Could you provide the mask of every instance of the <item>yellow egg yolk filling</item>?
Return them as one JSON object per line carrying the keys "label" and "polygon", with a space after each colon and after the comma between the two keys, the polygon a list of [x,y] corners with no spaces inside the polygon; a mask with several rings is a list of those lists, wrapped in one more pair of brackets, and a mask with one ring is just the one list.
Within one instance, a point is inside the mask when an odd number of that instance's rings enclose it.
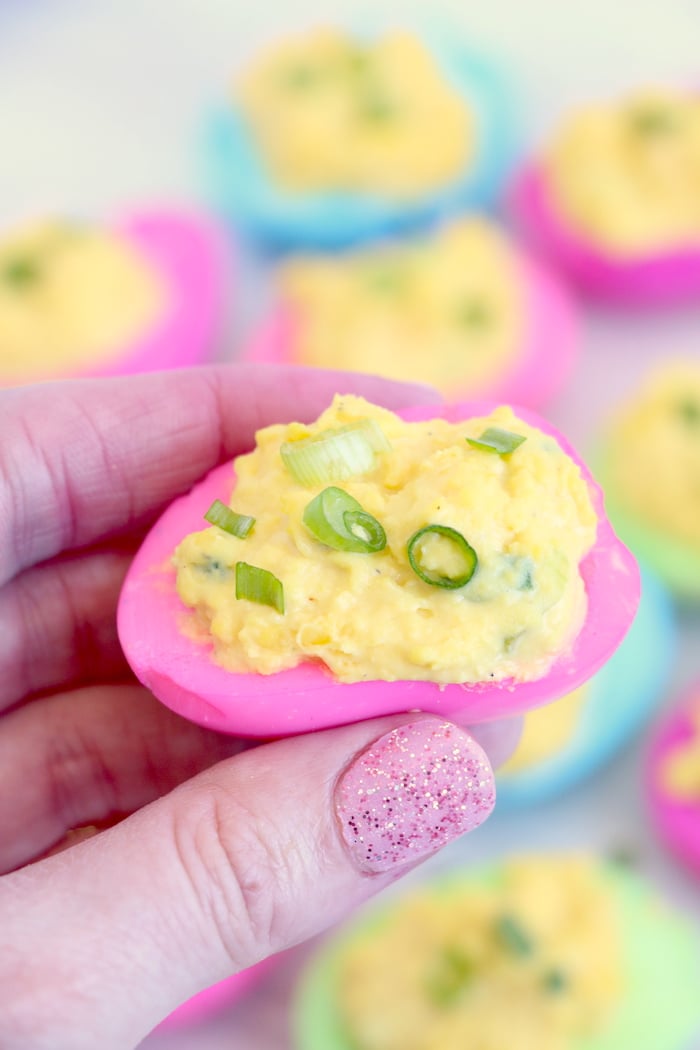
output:
{"label": "yellow egg yolk filling", "polygon": [[290,262],[282,271],[281,284],[285,302],[290,305],[297,326],[293,353],[298,363],[376,373],[395,379],[407,377],[433,385],[448,397],[456,390],[477,393],[506,371],[522,343],[524,326],[521,277],[508,241],[493,225],[482,219],[463,219],[444,227],[434,236],[411,245],[359,252],[343,257],[309,257]]}
{"label": "yellow egg yolk filling", "polygon": [[669,90],[640,91],[616,105],[592,105],[576,113],[562,126],[544,157],[544,168],[554,204],[568,223],[614,254],[626,256],[700,243],[700,97]]}
{"label": "yellow egg yolk filling", "polygon": [[[412,424],[357,397],[342,396],[313,425],[275,425],[258,432],[256,451],[237,459],[232,509],[255,519],[253,530],[242,539],[217,526],[187,536],[176,550],[177,590],[183,602],[194,611],[195,626],[212,640],[215,660],[230,670],[271,674],[310,660],[322,662],[340,681],[425,679],[441,683],[540,678],[578,635],[586,614],[586,593],[578,566],[596,538],[596,518],[581,471],[551,437],[524,423],[507,408],[455,424],[439,419]],[[241,562],[271,575],[283,590],[283,604],[236,597]],[[341,467],[351,466],[351,476],[339,482],[326,461],[301,482],[291,472],[281,452],[300,460],[294,468],[307,470],[307,445],[316,451],[337,445],[337,431],[342,433]],[[320,540],[304,519],[311,514],[318,525],[321,497],[330,487],[336,498],[326,510],[345,537],[339,550]],[[520,444],[502,455],[479,441],[491,429]],[[385,544],[368,553],[347,549],[347,543],[366,543],[379,525]],[[351,540],[337,503],[360,513]]]}
{"label": "yellow egg yolk filling", "polygon": [[676,746],[664,759],[661,769],[661,786],[671,797],[679,802],[691,802],[700,803],[700,699],[694,706],[691,715],[693,734],[689,740]]}
{"label": "yellow egg yolk filling", "polygon": [[5,379],[22,381],[79,369],[117,351],[124,350],[153,324],[164,308],[166,295],[160,278],[134,248],[125,241],[105,231],[79,225],[54,221],[33,224],[10,234],[0,241],[0,373]]}
{"label": "yellow egg yolk filling", "polygon": [[584,857],[514,859],[503,866],[495,884],[452,887],[440,894],[427,890],[414,892],[374,928],[357,937],[342,954],[337,980],[338,1011],[354,1048],[364,1050],[571,1050],[602,1029],[623,993],[621,938],[614,902],[594,862]]}
{"label": "yellow egg yolk filling", "polygon": [[414,35],[404,32],[391,32],[367,44],[338,31],[325,29],[277,45],[260,58],[244,77],[237,90],[241,106],[268,167],[281,185],[298,191],[345,190],[409,197],[442,188],[458,177],[470,162],[475,148],[474,117],[463,100],[443,76],[431,55]]}
{"label": "yellow egg yolk filling", "polygon": [[649,524],[667,533],[669,543],[675,538],[700,548],[700,366],[693,361],[670,363],[653,371],[636,397],[619,412],[609,431],[606,444],[606,470],[610,483],[610,491],[621,506]]}
{"label": "yellow egg yolk filling", "polygon": [[551,704],[528,713],[524,720],[523,732],[517,748],[509,760],[500,768],[499,773],[508,776],[526,771],[555,756],[570,744],[575,735],[588,691],[584,685]]}

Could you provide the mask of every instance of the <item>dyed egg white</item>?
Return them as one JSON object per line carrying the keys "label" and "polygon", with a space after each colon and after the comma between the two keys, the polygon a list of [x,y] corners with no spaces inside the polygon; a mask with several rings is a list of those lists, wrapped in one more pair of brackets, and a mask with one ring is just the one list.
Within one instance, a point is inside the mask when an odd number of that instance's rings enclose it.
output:
{"label": "dyed egg white", "polygon": [[476,117],[477,153],[464,171],[444,188],[406,199],[359,191],[296,191],[283,187],[268,168],[240,109],[221,105],[208,116],[203,141],[206,190],[215,207],[233,223],[270,247],[334,249],[405,231],[467,208],[487,207],[497,199],[514,156],[516,139],[510,87],[505,77],[490,61],[475,53],[452,36],[430,33],[431,39],[422,41],[435,59],[443,76],[471,109]]}
{"label": "dyed egg white", "polygon": [[[568,380],[575,364],[578,351],[578,321],[575,307],[566,291],[553,273],[520,250],[513,247],[513,265],[522,298],[522,325],[515,354],[510,355],[499,372],[474,390],[468,382],[456,382],[447,397],[452,401],[463,401],[476,396],[538,409],[554,398]],[[244,351],[244,355],[248,360],[266,363],[299,363],[298,335],[301,318],[283,299],[252,337]],[[379,360],[374,370],[382,375],[382,364]],[[465,338],[465,353],[469,347]],[[404,378],[413,378],[405,373]]]}
{"label": "dyed egg white", "polygon": [[278,958],[273,956],[226,979],[201,992],[182,1004],[157,1026],[156,1032],[173,1031],[203,1022],[209,1017],[228,1008],[246,996],[258,983]]}
{"label": "dyed egg white", "polygon": [[[162,702],[186,718],[213,729],[249,737],[289,735],[415,709],[437,713],[469,724],[514,715],[566,694],[593,675],[614,652],[630,626],[639,601],[640,583],[637,563],[615,535],[605,515],[601,493],[578,457],[552,426],[526,410],[519,410],[520,419],[555,437],[563,449],[578,464],[587,483],[598,520],[596,540],[580,567],[589,601],[584,625],[568,651],[562,654],[542,679],[523,682],[504,680],[442,686],[430,681],[360,681],[343,685],[318,663],[303,663],[290,670],[268,675],[229,672],[213,661],[210,648],[193,640],[181,627],[188,613],[176,592],[172,554],[183,537],[201,527],[203,515],[216,498],[228,502],[235,480],[229,464],[217,468],[187,495],[174,502],[149,533],[134,560],[124,584],[118,610],[118,627],[122,647],[135,674]],[[406,420],[420,421],[440,417],[452,422],[494,411],[493,403],[417,407],[398,414]]]}
{"label": "dyed egg white", "polygon": [[[664,715],[652,732],[645,767],[645,794],[652,823],[660,839],[696,876],[700,878],[700,681],[696,681],[687,691],[684,697],[674,710]],[[693,797],[678,797],[666,782],[668,763],[695,745],[689,756],[698,771],[697,779],[698,789]]]}
{"label": "dyed egg white", "polygon": [[[508,772],[502,769],[497,775],[497,812],[540,803],[557,796],[579,784],[608,762],[642,729],[664,698],[664,690],[671,672],[675,645],[675,628],[672,604],[666,590],[650,572],[643,569],[641,598],[637,614],[630,630],[613,656],[587,684],[580,706],[574,716],[569,739],[553,753],[534,764]],[[551,709],[544,709],[539,716],[545,718]],[[566,696],[556,703],[566,704]]]}
{"label": "dyed egg white", "polygon": [[214,225],[204,218],[184,211],[154,209],[130,213],[117,219],[107,227],[107,231],[135,253],[158,284],[162,300],[146,325],[123,345],[95,347],[90,357],[71,367],[62,368],[60,362],[38,375],[36,369],[28,368],[25,376],[15,371],[4,374],[0,357],[0,386],[35,380],[81,376],[112,376],[199,364],[211,359],[214,353],[214,341],[222,313],[225,274],[230,254]]}
{"label": "dyed egg white", "polygon": [[[700,943],[689,923],[662,901],[656,891],[642,879],[628,871],[599,861],[600,877],[612,901],[621,940],[622,989],[611,1015],[598,1031],[568,1045],[594,1050],[691,1050],[700,1029],[700,1001],[696,993],[700,982]],[[301,1050],[355,1050],[357,1042],[352,1039],[340,1010],[339,993],[344,957],[348,947],[377,935],[402,899],[398,895],[349,924],[319,950],[308,965],[298,986],[294,1014],[294,1045]],[[502,864],[456,872],[417,887],[419,895],[454,900],[457,911],[459,896],[485,887],[502,885]],[[419,951],[419,930],[413,927],[412,940]],[[513,1016],[513,1025],[522,1023],[522,1010]],[[390,1009],[386,994],[382,1000],[385,1009]],[[585,968],[590,962],[584,959],[578,963]]]}

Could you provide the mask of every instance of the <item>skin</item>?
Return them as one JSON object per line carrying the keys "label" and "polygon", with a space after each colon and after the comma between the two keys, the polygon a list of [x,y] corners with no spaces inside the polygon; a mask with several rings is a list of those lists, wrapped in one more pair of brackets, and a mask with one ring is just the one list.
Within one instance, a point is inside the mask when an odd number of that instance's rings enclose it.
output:
{"label": "skin", "polygon": [[[168,711],[132,677],[117,641],[115,613],[119,590],[133,551],[162,509],[215,465],[251,447],[255,430],[272,422],[314,419],[337,391],[356,392],[394,409],[434,398],[430,391],[368,377],[257,366],[228,366],[122,379],[73,381],[0,391],[0,1045],[6,1050],[71,1050],[133,1047],[179,1003],[212,983],[317,933],[407,869],[372,876],[359,870],[343,842],[332,805],[335,782],[354,757],[384,733],[418,716],[396,716],[256,746],[199,728]],[[495,764],[508,756],[518,731],[506,723],[479,729],[479,739]]]}

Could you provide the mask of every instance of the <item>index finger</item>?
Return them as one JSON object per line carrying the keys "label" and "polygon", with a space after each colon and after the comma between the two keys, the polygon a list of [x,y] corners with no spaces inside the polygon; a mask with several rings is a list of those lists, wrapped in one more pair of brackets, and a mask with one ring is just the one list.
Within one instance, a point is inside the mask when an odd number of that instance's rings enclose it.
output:
{"label": "index finger", "polygon": [[279,366],[242,365],[215,366],[123,378],[63,381],[0,392],[2,439],[0,446],[0,585],[23,569],[64,551],[84,546],[145,523],[167,502],[188,489],[197,479],[220,462],[252,447],[256,430],[273,422],[308,421],[326,407],[335,393],[358,393],[394,409],[431,398],[426,388],[356,374]]}

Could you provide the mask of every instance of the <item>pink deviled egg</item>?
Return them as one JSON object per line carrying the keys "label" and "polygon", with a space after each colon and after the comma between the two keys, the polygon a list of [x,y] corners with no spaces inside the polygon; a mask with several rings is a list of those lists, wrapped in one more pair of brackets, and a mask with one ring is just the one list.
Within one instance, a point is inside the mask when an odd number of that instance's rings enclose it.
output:
{"label": "pink deviled egg", "polygon": [[700,94],[660,88],[637,91],[613,102],[592,104],[571,114],[536,158],[520,174],[513,187],[512,204],[520,226],[545,255],[583,289],[593,295],[631,307],[700,299]]}
{"label": "pink deviled egg", "polygon": [[389,243],[340,255],[293,256],[279,271],[279,306],[250,343],[246,356],[256,361],[283,362],[373,372],[392,378],[409,378],[435,386],[447,400],[458,401],[481,396],[538,408],[551,399],[568,379],[577,353],[577,324],[573,302],[553,275],[522,252],[492,220],[474,215],[457,219],[413,240]]}
{"label": "pink deviled egg", "polygon": [[146,538],[125,581],[117,616],[122,645],[136,675],[161,701],[185,717],[212,728],[251,737],[292,734],[418,708],[473,723],[519,713],[572,691],[608,659],[630,626],[639,600],[640,582],[636,562],[614,534],[606,518],[599,489],[575,453],[548,423],[528,411],[483,403],[415,407],[395,415],[360,398],[340,395],[313,425],[278,425],[259,431],[256,450],[214,470],[186,496],[173,503]]}
{"label": "pink deviled egg", "polygon": [[184,211],[154,209],[126,214],[108,225],[49,218],[26,224],[0,235],[0,386],[82,375],[105,376],[196,364],[211,358],[222,306],[225,257],[223,243],[209,221]]}
{"label": "pink deviled egg", "polygon": [[647,762],[646,775],[647,800],[653,822],[659,835],[672,852],[700,877],[700,682],[695,682],[677,708],[666,715],[654,732]]}

